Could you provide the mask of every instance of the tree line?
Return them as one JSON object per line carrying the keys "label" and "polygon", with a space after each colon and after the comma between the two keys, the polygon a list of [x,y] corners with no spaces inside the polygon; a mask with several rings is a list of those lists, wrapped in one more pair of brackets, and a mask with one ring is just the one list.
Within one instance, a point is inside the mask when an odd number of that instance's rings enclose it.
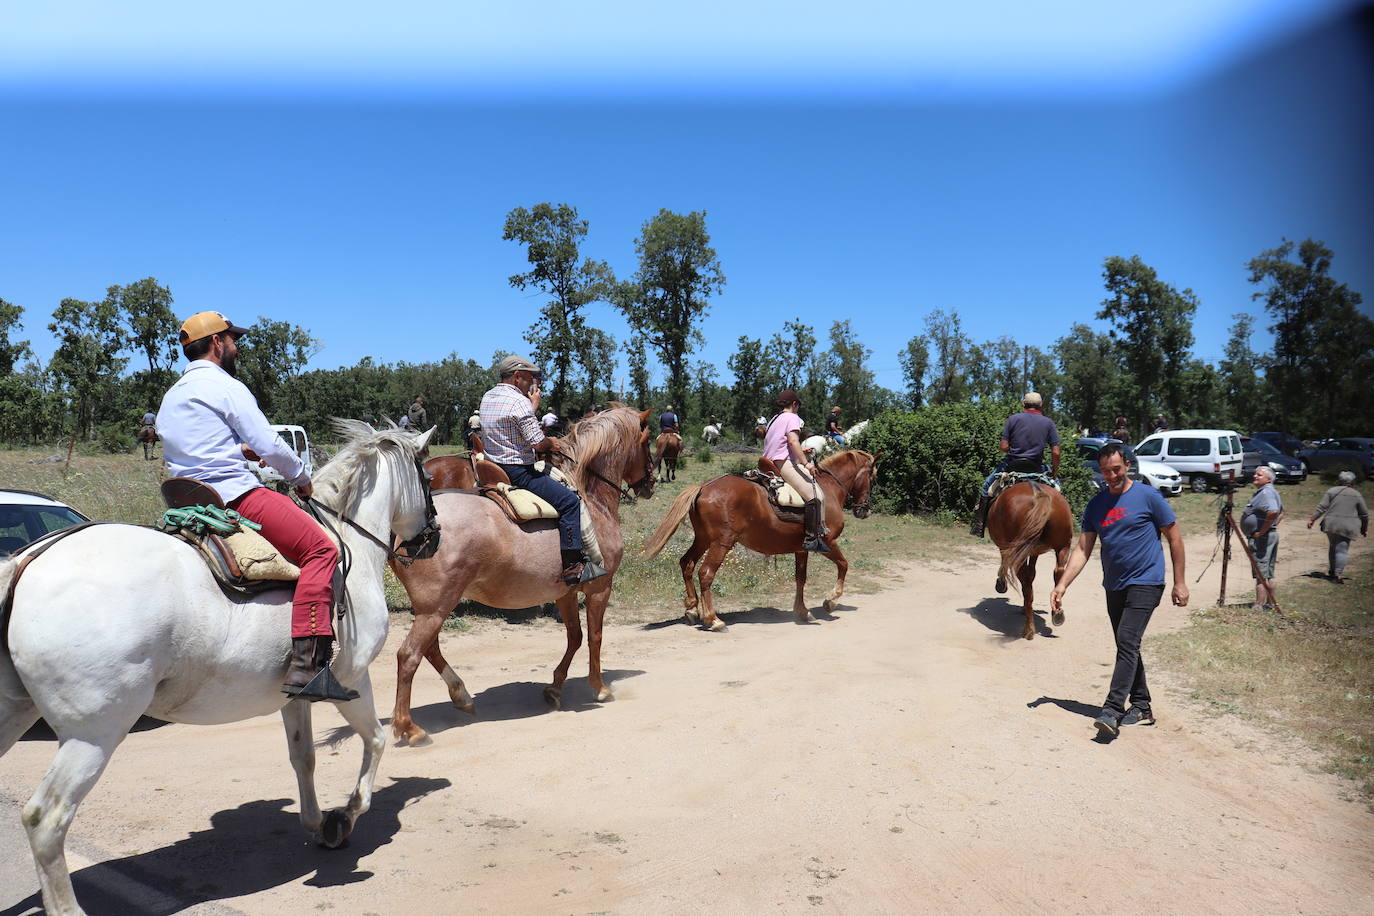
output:
{"label": "tree line", "polygon": [[[849,423],[884,411],[961,403],[1015,403],[1026,390],[1039,390],[1061,424],[1106,430],[1120,414],[1137,437],[1157,415],[1171,425],[1281,430],[1307,437],[1374,432],[1374,405],[1362,394],[1374,372],[1374,322],[1359,311],[1361,296],[1330,276],[1333,254],[1321,241],[1283,242],[1245,265],[1275,342],[1261,352],[1251,342],[1261,319],[1247,312],[1234,315],[1223,358],[1213,363],[1192,356],[1198,296],[1168,283],[1138,257],[1106,257],[1102,273],[1105,295],[1094,314],[1106,331],[1077,322],[1047,349],[1021,344],[1010,334],[976,342],[956,310],[932,309],[898,354],[905,389],[896,392],[877,384],[869,362],[875,352],[859,340],[847,318],[821,331],[796,317],[767,338],[741,335],[725,364],[730,381],[708,360],[697,359],[711,300],[727,283],[701,211],[681,214],[664,209],[644,223],[634,245],[637,267],[631,277],[617,278],[607,263],[583,254],[590,228],[573,205],[542,203],[509,211],[502,237],[523,247],[528,270],[508,277],[511,287],[543,294],[524,339],[546,373],[546,403],[566,417],[619,398],[644,406],[673,405],[694,422],[714,418],[745,435],[782,387],[797,390],[816,426],[832,403]],[[45,442],[68,436],[124,447],[141,413],[157,407],[181,360],[171,290],[150,277],[109,289],[99,301],[61,300],[48,325],[59,345],[45,365],[18,336],[25,309],[0,298],[0,442]],[[239,359],[239,376],[254,390],[269,417],[324,433],[329,415],[396,419],[415,395],[424,396],[441,441],[457,441],[467,415],[494,380],[491,368],[504,350],[481,362],[452,353],[437,362],[380,363],[367,356],[352,367],[305,370],[323,344],[306,328],[260,316]],[[587,322],[585,307],[601,300],[623,314],[631,332],[624,342]],[[628,372],[617,386],[615,367],[622,356]],[[1013,313],[1018,325],[1034,316]]]}

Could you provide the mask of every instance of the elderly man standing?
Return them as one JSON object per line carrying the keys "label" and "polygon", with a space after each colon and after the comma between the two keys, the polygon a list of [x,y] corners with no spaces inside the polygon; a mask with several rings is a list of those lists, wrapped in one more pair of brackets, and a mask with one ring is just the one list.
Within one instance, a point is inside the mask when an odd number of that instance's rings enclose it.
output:
{"label": "elderly man standing", "polygon": [[1277,529],[1283,514],[1283,504],[1274,484],[1274,474],[1269,468],[1262,465],[1255,469],[1252,480],[1257,490],[1242,512],[1241,528],[1250,540],[1250,544],[1261,578],[1256,579],[1256,591],[1255,610],[1267,610],[1277,606],[1274,577],[1279,536]]}
{"label": "elderly man standing", "polygon": [[[1088,562],[1097,539],[1102,541],[1103,586],[1116,646],[1116,660],[1107,696],[1094,726],[1105,735],[1117,735],[1121,725],[1155,724],[1140,648],[1144,632],[1164,592],[1165,568],[1161,537],[1168,541],[1172,572],[1172,603],[1183,608],[1188,602],[1183,539],[1178,530],[1175,515],[1159,491],[1146,485],[1136,486],[1128,475],[1128,467],[1119,444],[1109,443],[1099,451],[1098,462],[1106,487],[1090,499],[1082,517],[1082,531],[1063,575],[1052,591],[1050,605],[1053,612],[1061,612],[1063,595]],[[1129,696],[1131,708],[1124,707]]]}
{"label": "elderly man standing", "polygon": [[504,358],[498,368],[500,383],[485,393],[480,406],[480,425],[483,433],[486,459],[502,467],[514,487],[527,489],[553,506],[559,515],[560,548],[564,567],[559,577],[567,584],[574,585],[606,574],[606,570],[584,557],[581,530],[581,499],[575,492],[534,467],[536,453],[550,453],[558,447],[558,441],[544,432],[535,414],[540,400],[538,381],[543,377],[540,369],[526,358],[512,355]]}
{"label": "elderly man standing", "polygon": [[1343,470],[1338,475],[1338,486],[1328,489],[1316,507],[1306,526],[1310,529],[1317,520],[1321,518],[1321,530],[1327,535],[1329,543],[1328,564],[1328,577],[1338,584],[1344,584],[1343,575],[1347,560],[1349,545],[1358,532],[1361,537],[1367,536],[1369,516],[1368,509],[1363,496],[1355,489],[1356,475],[1351,470]]}

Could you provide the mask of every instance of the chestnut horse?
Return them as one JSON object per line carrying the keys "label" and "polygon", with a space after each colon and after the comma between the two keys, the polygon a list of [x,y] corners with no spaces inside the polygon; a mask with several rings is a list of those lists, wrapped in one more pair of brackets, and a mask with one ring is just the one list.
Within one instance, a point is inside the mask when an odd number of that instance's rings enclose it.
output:
{"label": "chestnut horse", "polygon": [[[1001,551],[1001,564],[995,585],[997,593],[1005,593],[1009,581],[1015,586],[1018,579],[1024,602],[1025,624],[1022,636],[1029,641],[1035,634],[1032,587],[1035,576],[1036,559],[1039,554],[1052,550],[1055,554],[1054,583],[1059,583],[1068,561],[1073,534],[1072,514],[1066,498],[1053,487],[1034,481],[1022,481],[1003,490],[995,499],[988,511],[987,524],[988,534]],[[1064,625],[1064,616],[1061,610],[1051,615],[1055,626]]]}
{"label": "chestnut horse", "polygon": [[[765,555],[795,554],[795,591],[793,611],[800,624],[813,620],[803,598],[809,555],[802,547],[804,529],[801,522],[779,520],[762,486],[738,476],[724,475],[683,491],[642,551],[650,558],[660,552],[685,518],[690,515],[695,536],[692,545],[679,561],[686,588],[686,620],[717,632],[726,628],[714,611],[711,585],[723,560],[736,542]],[[869,495],[878,456],[856,449],[836,453],[820,463],[816,479],[825,493],[825,523],[829,530],[824,540],[830,552],[824,555],[837,566],[837,583],[823,603],[828,612],[842,594],[849,563],[837,545],[845,523],[844,510],[852,505],[857,518],[866,518],[871,510]],[[698,594],[691,578],[695,569],[699,580],[701,611],[697,614]]]}
{"label": "chestnut horse", "polygon": [[543,697],[556,709],[571,660],[584,639],[578,609],[578,591],[585,596],[589,657],[589,682],[600,703],[614,698],[603,681],[600,656],[604,616],[617,568],[625,552],[617,510],[626,485],[644,499],[652,495],[654,486],[647,425],[649,413],[618,405],[577,423],[562,441],[563,462],[582,498],[582,511],[590,515],[608,574],[574,587],[562,583],[558,528],[555,519],[512,524],[495,502],[470,490],[435,492],[433,497],[444,536],[434,557],[405,566],[393,563],[391,567],[409,595],[415,613],[411,629],[397,653],[398,677],[392,728],[396,738],[415,746],[428,736],[411,718],[411,682],[421,661],[427,659],[443,678],[454,706],[470,713],[474,708],[472,697],[441,651],[437,636],[446,617],[466,597],[496,608],[521,609],[556,602],[567,633],[566,650]]}
{"label": "chestnut horse", "polygon": [[663,431],[657,438],[655,446],[654,467],[656,474],[666,467],[666,469],[659,478],[661,482],[675,481],[678,458],[681,453],[683,444],[680,434],[670,431]]}
{"label": "chestnut horse", "polygon": [[142,445],[144,460],[154,460],[156,444],[160,439],[155,426],[140,425],[136,435],[136,440]]}

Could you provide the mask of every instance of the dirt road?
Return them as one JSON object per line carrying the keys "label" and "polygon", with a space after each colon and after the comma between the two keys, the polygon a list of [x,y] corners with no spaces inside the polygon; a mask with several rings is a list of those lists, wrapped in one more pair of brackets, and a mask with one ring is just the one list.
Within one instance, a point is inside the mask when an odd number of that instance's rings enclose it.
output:
{"label": "dirt road", "polygon": [[[561,626],[488,624],[444,641],[479,704],[475,720],[449,708],[441,681],[427,670],[416,681],[416,718],[435,738],[429,747],[387,749],[374,807],[344,850],[327,852],[311,846],[296,820],[295,788],[277,718],[217,728],[166,727],[130,735],[72,830],[78,883],[93,911],[391,914],[418,912],[531,913],[979,912],[1044,913],[1369,913],[1374,893],[1374,816],[1313,768],[1306,752],[1233,718],[1213,718],[1189,703],[1164,671],[1151,672],[1160,724],[1099,744],[1091,724],[1109,677],[1112,648],[1094,569],[1068,595],[1068,624],[1030,642],[1019,640],[1020,613],[992,592],[992,550],[979,565],[960,562],[910,575],[899,589],[856,599],[816,625],[798,626],[784,610],[759,609],[726,615],[729,631],[711,635],[676,623],[608,629],[605,654],[616,702],[593,704],[579,656],[560,713],[547,713],[539,695],[562,646]],[[14,816],[52,757],[52,742],[27,740],[0,761],[0,843],[10,863],[28,855]],[[357,740],[337,736],[338,713],[322,708],[315,719],[325,739],[318,766],[323,803],[342,803],[357,770]],[[3,913],[29,913],[37,884],[0,885]],[[386,714],[395,677],[389,651],[373,667]],[[1169,608],[1156,614],[1153,633],[1182,625],[1187,612]],[[1195,604],[1216,600],[1215,570],[1194,590]],[[1213,545],[1190,543],[1192,579]]]}

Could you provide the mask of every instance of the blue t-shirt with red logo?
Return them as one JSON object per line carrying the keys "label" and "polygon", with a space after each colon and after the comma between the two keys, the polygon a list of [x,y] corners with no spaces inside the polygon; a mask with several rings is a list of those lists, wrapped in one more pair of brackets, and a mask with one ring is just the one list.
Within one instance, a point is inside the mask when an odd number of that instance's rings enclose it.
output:
{"label": "blue t-shirt with red logo", "polygon": [[1163,585],[1165,581],[1165,565],[1159,530],[1174,523],[1177,517],[1162,495],[1152,487],[1134,482],[1125,492],[1118,496],[1105,489],[1090,499],[1082,519],[1082,531],[1095,534],[1100,542],[1103,571],[1103,587],[1110,591],[1121,590],[1130,585]]}

